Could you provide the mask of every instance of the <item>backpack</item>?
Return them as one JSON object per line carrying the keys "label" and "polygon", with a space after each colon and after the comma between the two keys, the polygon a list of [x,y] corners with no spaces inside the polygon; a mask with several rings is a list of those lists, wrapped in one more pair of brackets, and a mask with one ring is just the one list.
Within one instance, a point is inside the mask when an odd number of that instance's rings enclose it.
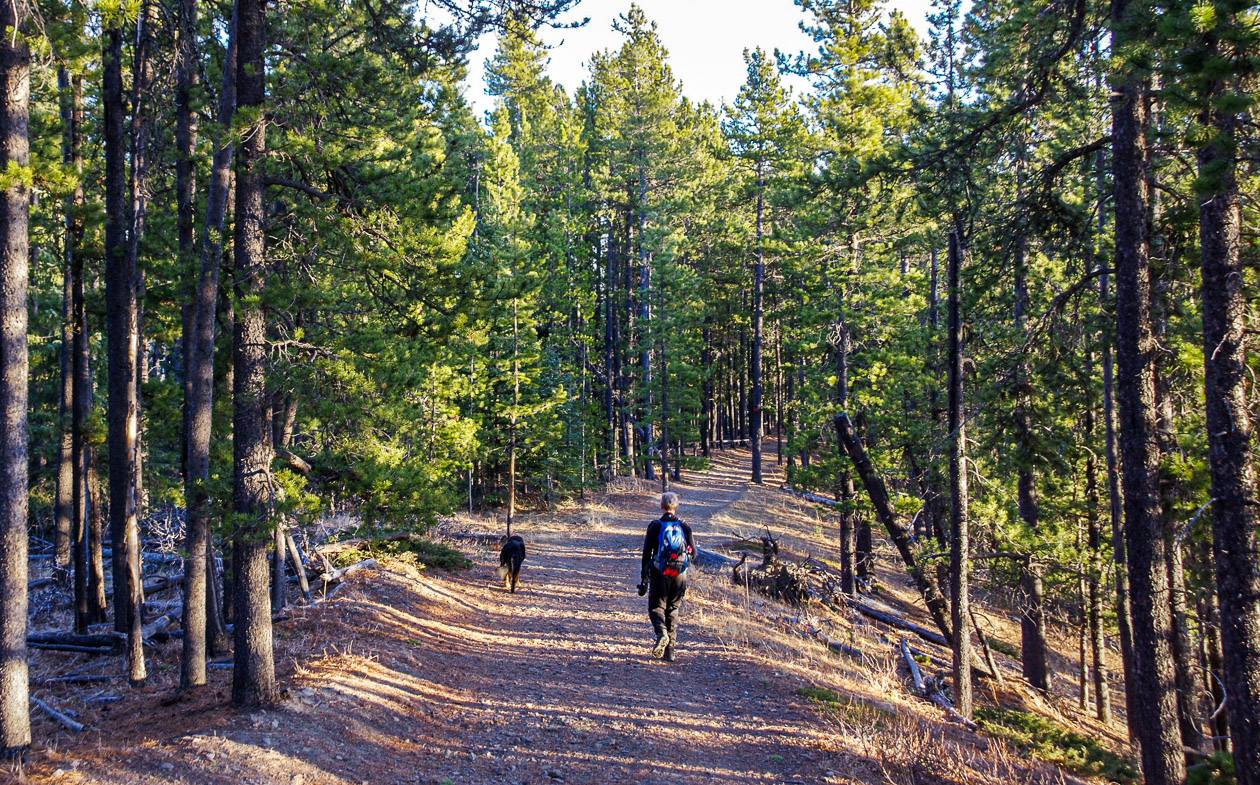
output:
{"label": "backpack", "polygon": [[682,526],[682,522],[676,518],[660,520],[660,531],[655,560],[655,568],[663,575],[669,577],[675,577],[683,574],[689,566],[689,558],[685,533]]}

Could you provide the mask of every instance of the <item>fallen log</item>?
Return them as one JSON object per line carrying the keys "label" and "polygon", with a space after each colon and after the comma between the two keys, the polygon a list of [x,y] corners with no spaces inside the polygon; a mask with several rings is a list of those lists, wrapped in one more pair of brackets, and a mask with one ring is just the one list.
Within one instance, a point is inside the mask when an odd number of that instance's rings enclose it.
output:
{"label": "fallen log", "polygon": [[48,643],[28,643],[28,648],[40,650],[69,652],[72,653],[80,653],[92,655],[108,655],[117,653],[117,649],[102,647],[85,646],[70,644]]}
{"label": "fallen log", "polygon": [[182,612],[182,608],[178,608],[166,614],[165,614],[142,627],[142,640],[148,641],[159,635],[166,632],[175,622],[176,618],[180,616]]}
{"label": "fallen log", "polygon": [[701,548],[697,548],[693,562],[697,567],[703,571],[715,571],[734,566],[737,560],[711,550]]}
{"label": "fallen log", "polygon": [[37,683],[43,685],[58,683],[83,684],[90,683],[107,682],[119,678],[119,676],[110,674],[69,674],[69,675],[50,677],[41,680]]}
{"label": "fallen log", "polygon": [[1004,678],[993,656],[987,637],[983,632],[980,627],[973,607],[969,608],[970,616],[974,631],[978,639],[981,649],[983,659],[988,669],[997,683],[999,687],[1004,687],[1005,683]]}
{"label": "fallen log", "polygon": [[57,578],[45,577],[32,580],[28,582],[28,592],[48,586],[53,585],[57,583]]}
{"label": "fallen log", "polygon": [[291,534],[285,533],[285,539],[290,558],[294,567],[304,599],[309,603],[311,600],[311,594],[310,587],[302,557],[295,540]]}
{"label": "fallen log", "polygon": [[968,729],[974,731],[978,729],[977,723],[959,714],[942,690],[939,682],[934,679],[930,682],[923,675],[917,663],[905,638],[901,638],[899,644],[900,653],[911,674],[915,694],[933,703],[943,710],[948,716]]}
{"label": "fallen log", "polygon": [[785,485],[780,488],[787,493],[798,498],[815,503],[833,507],[839,506],[840,502],[833,498],[807,491],[802,491],[795,489],[790,486]]}
{"label": "fallen log", "polygon": [[326,588],[329,584],[339,581],[350,575],[365,569],[375,569],[378,565],[377,559],[369,558],[356,563],[322,574],[319,578]]}
{"label": "fallen log", "polygon": [[465,541],[489,547],[499,545],[504,535],[472,532],[445,532],[441,535],[453,539]]}
{"label": "fallen log", "polygon": [[888,625],[914,634],[926,640],[944,647],[950,648],[950,641],[938,632],[901,618],[889,612],[879,609],[856,597],[846,597],[847,605],[868,617]]}
{"label": "fallen log", "polygon": [[182,577],[168,576],[161,576],[153,580],[143,584],[143,591],[145,596],[171,589],[182,587],[183,582]]}
{"label": "fallen log", "polygon": [[73,719],[66,714],[38,698],[32,696],[29,701],[34,705],[39,708],[51,718],[70,731],[78,733],[85,730],[86,726]]}
{"label": "fallen log", "polygon": [[819,636],[820,640],[826,645],[828,649],[836,653],[851,657],[865,663],[869,662],[867,655],[861,650],[855,647],[832,638],[824,636]]}
{"label": "fallen log", "polygon": [[84,634],[48,631],[50,632],[34,632],[27,635],[28,645],[70,645],[84,647],[102,647],[123,651],[126,639],[123,634],[114,632]]}
{"label": "fallen log", "polygon": [[855,467],[867,492],[877,517],[884,526],[897,549],[908,571],[921,594],[930,615],[945,639],[952,639],[953,635],[949,619],[949,607],[931,575],[922,570],[917,563],[912,548],[910,533],[900,522],[893,508],[884,482],[874,467],[864,446],[858,438],[848,414],[842,412],[835,417],[834,424],[838,436]]}
{"label": "fallen log", "polygon": [[899,649],[912,678],[912,683],[915,694],[921,696],[926,696],[927,690],[926,684],[917,660],[915,659],[905,638],[904,637],[899,640]]}

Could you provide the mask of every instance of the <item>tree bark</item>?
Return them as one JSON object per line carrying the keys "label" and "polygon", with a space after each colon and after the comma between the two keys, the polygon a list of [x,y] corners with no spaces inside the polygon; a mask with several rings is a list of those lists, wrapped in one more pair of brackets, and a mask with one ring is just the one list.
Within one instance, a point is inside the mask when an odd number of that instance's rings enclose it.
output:
{"label": "tree bark", "polygon": [[639,326],[641,382],[643,390],[641,419],[639,429],[644,452],[644,465],[643,476],[651,481],[655,479],[654,459],[656,450],[655,443],[652,354],[653,338],[651,304],[651,283],[652,275],[651,260],[645,240],[648,186],[645,162],[640,161],[638,169],[637,240],[639,263]]}
{"label": "tree bark", "polygon": [[[187,275],[191,290],[195,292],[197,267],[195,255],[196,164],[197,116],[192,102],[199,75],[197,56],[197,0],[180,0],[177,11],[176,40],[175,140],[177,156],[175,164],[177,209],[177,230],[180,274]],[[186,303],[181,313],[181,350],[185,371],[183,377],[184,397],[182,411],[183,419],[181,465],[181,474],[186,484],[188,473],[187,458],[190,427],[191,377],[189,371],[194,316],[191,305]]]}
{"label": "tree bark", "polygon": [[716,433],[716,408],[714,378],[715,373],[712,346],[712,315],[706,314],[702,331],[701,373],[703,374],[703,389],[702,393],[703,421],[700,435],[701,441],[701,450],[703,457],[710,458],[712,453],[712,442]]}
{"label": "tree bark", "polygon": [[[72,77],[66,67],[59,67],[58,74],[61,119],[63,128],[63,161],[76,177],[75,187],[65,200],[63,265],[69,306],[63,338],[68,352],[65,358],[69,379],[69,407],[63,427],[68,426],[70,505],[64,522],[58,514],[57,527],[57,563],[62,564],[62,528],[67,525],[65,555],[73,565],[73,595],[76,631],[84,631],[92,619],[88,590],[88,547],[86,467],[87,449],[84,436],[87,418],[90,414],[91,377],[87,365],[90,358],[84,304],[83,261],[79,252],[83,233],[81,213],[84,197],[82,185],[82,157],[79,145],[80,129],[82,125],[82,83],[80,77]],[[62,480],[59,473],[59,495]],[[63,436],[63,450],[67,442]]]}
{"label": "tree bark", "polygon": [[953,674],[954,706],[961,716],[970,720],[973,708],[972,686],[970,677],[971,641],[968,625],[969,603],[969,544],[968,491],[965,450],[965,430],[963,392],[963,365],[961,341],[961,286],[960,275],[964,256],[959,231],[956,227],[950,234],[948,268],[948,408],[949,412],[951,524],[950,552],[951,592],[951,621],[953,629]]}
{"label": "tree bark", "polygon": [[[1146,785],[1179,785],[1186,775],[1179,728],[1171,647],[1166,560],[1161,533],[1158,488],[1159,453],[1156,441],[1154,386],[1154,344],[1150,319],[1150,279],[1146,169],[1149,165],[1147,100],[1148,80],[1134,67],[1124,63],[1113,76],[1112,125],[1118,372],[1116,383],[1124,492],[1124,517],[1133,631],[1131,673],[1135,703],[1131,703],[1132,726],[1140,746],[1142,771]],[[1144,39],[1140,26],[1147,20],[1145,4],[1132,0],[1113,0],[1111,8],[1112,50],[1125,56],[1133,44]]]}
{"label": "tree bark", "polygon": [[[185,562],[185,598],[182,623],[183,628],[181,686],[192,687],[205,684],[209,633],[223,624],[207,608],[214,605],[208,574],[213,573],[208,492],[213,415],[215,331],[215,315],[219,294],[220,264],[223,251],[225,220],[234,149],[229,130],[236,106],[235,86],[237,55],[237,14],[234,4],[218,110],[220,142],[213,156],[205,222],[201,243],[199,274],[192,302],[192,331],[188,345],[187,372],[191,396],[187,406],[186,496],[188,500],[187,553],[205,554],[205,558],[188,558]],[[184,12],[195,14],[195,0],[185,0]]]}
{"label": "tree bark", "polygon": [[149,155],[153,124],[149,106],[149,92],[153,83],[152,28],[156,23],[157,11],[156,3],[142,0],[136,25],[132,69],[132,84],[129,98],[131,113],[128,134],[130,161],[128,188],[126,243],[127,265],[133,270],[135,294],[134,338],[136,347],[134,396],[135,418],[133,471],[135,476],[132,491],[134,496],[137,520],[142,517],[147,506],[147,495],[144,474],[146,419],[142,416],[143,402],[143,388],[148,379],[148,348],[144,335],[146,276],[144,268],[140,264],[141,243],[146,226],[149,196]]}
{"label": "tree bark", "polygon": [[[73,347],[75,327],[73,300],[76,244],[73,229],[75,206],[73,194],[66,197],[64,207],[62,307],[60,324],[58,425],[59,439],[54,510],[54,564],[67,569],[71,562],[72,534],[75,528],[74,487],[76,471],[73,420]],[[74,124],[74,101],[71,80],[67,69],[62,65],[57,72],[58,92],[63,133],[62,144],[62,159],[67,168],[73,169],[77,144],[77,129]]]}
{"label": "tree bark", "polygon": [[753,331],[750,369],[751,385],[748,416],[751,442],[751,481],[756,484],[763,484],[762,458],[763,408],[764,387],[763,379],[764,284],[765,276],[764,241],[764,198],[765,186],[764,161],[757,161],[757,183],[755,230],[756,238],[756,255],[753,280],[753,304],[752,313]]}
{"label": "tree bark", "polygon": [[[1198,153],[1200,179],[1208,188],[1200,197],[1201,287],[1207,428],[1213,500],[1213,543],[1223,658],[1222,666],[1239,785],[1260,784],[1260,556],[1255,469],[1252,460],[1254,446],[1247,394],[1248,364],[1246,282],[1240,252],[1240,201],[1237,174],[1238,129],[1242,119],[1227,101],[1239,88],[1225,79],[1215,79],[1209,86],[1205,114],[1210,136]],[[1220,56],[1221,48],[1214,29],[1206,35],[1207,52]],[[1238,24],[1232,12],[1227,20],[1218,20],[1218,25]]]}
{"label": "tree bark", "polygon": [[[1086,543],[1088,551],[1086,610],[1093,677],[1095,704],[1095,716],[1100,722],[1107,723],[1111,721],[1111,704],[1109,678],[1105,660],[1105,633],[1103,621],[1103,604],[1101,582],[1102,568],[1102,532],[1098,483],[1098,462],[1094,452],[1090,450],[1086,457],[1086,487],[1087,521]],[[1091,394],[1087,392],[1085,433],[1092,439],[1095,432],[1094,402]],[[1093,379],[1093,356],[1090,352],[1087,385],[1091,384]]]}
{"label": "tree bark", "polygon": [[[98,469],[95,449],[88,446],[84,460],[86,467],[83,501],[86,508],[87,524],[86,545],[88,565],[87,590],[88,598],[88,617],[92,623],[102,623],[108,621],[108,603],[105,581],[104,543],[108,525],[108,510],[107,495],[104,491]],[[87,398],[87,411],[91,411],[92,399],[90,381],[84,385],[89,391]],[[82,367],[87,368],[86,358]],[[85,373],[90,374],[90,368]]]}
{"label": "tree bark", "polygon": [[[1047,653],[1043,580],[1034,561],[1030,558],[1022,565],[1020,580],[1022,598],[1020,612],[1021,640],[1021,662],[1023,675],[1033,687],[1044,693],[1050,693],[1050,680]],[[1036,495],[1035,452],[1033,437],[1031,371],[1025,353],[1021,353],[1015,376],[1015,413],[1018,473],[1017,490],[1019,515],[1035,539],[1039,526],[1040,511]],[[1020,231],[1015,240],[1014,319],[1016,328],[1024,340],[1028,340],[1027,310],[1029,298],[1027,284],[1027,240]],[[1022,179],[1022,153],[1017,165],[1017,178]]]}
{"label": "tree bark", "polygon": [[[0,649],[5,653],[0,659],[0,757],[9,758],[22,754],[31,742],[26,634],[28,603],[28,392],[29,366],[27,340],[28,309],[27,298],[30,266],[28,230],[31,190],[25,177],[15,178],[0,198]],[[15,0],[0,7],[0,104],[0,169],[26,173],[30,164],[29,151],[30,53],[25,38],[29,6]]]}
{"label": "tree bark", "polygon": [[[845,444],[838,438],[837,447],[841,452],[836,479],[835,497],[839,502],[839,533],[841,590],[850,597],[856,593],[854,569],[854,521],[855,515],[854,506],[855,492],[853,480],[844,457]],[[845,281],[841,280],[838,285],[837,320],[832,345],[835,360],[836,380],[835,394],[837,407],[842,412],[847,410],[849,395],[849,353],[852,345],[846,317]]]}
{"label": "tree bark", "polygon": [[[1111,331],[1104,328],[1100,337],[1103,378],[1103,409],[1108,496],[1108,516],[1113,555],[1113,586],[1116,602],[1115,606],[1121,653],[1122,680],[1126,706],[1135,706],[1134,683],[1131,667],[1133,660],[1132,616],[1129,598],[1128,570],[1123,521],[1123,496],[1121,488],[1115,396],[1114,337]],[[1110,307],[1110,274],[1104,272],[1099,275],[1099,301],[1104,312]],[[1105,181],[1101,156],[1097,156],[1096,161],[1096,178],[1101,201]],[[1126,710],[1126,722],[1130,739],[1137,738],[1133,725],[1134,713]],[[1099,207],[1097,219],[1099,234],[1105,229],[1107,211]]]}
{"label": "tree bark", "polygon": [[110,501],[110,526],[114,583],[115,629],[128,634],[128,673],[133,684],[145,680],[141,610],[140,560],[135,481],[138,418],[136,390],[138,346],[135,258],[128,252],[126,209],[127,184],[122,77],[122,40],[121,19],[113,19],[106,30],[103,57],[103,87],[106,200],[105,241],[106,267],[106,306],[109,359],[108,437]]}
{"label": "tree bark", "polygon": [[237,0],[238,59],[236,73],[237,105],[249,122],[237,157],[234,279],[238,304],[234,329],[234,508],[241,520],[234,536],[235,602],[235,641],[232,700],[237,707],[275,704],[279,696],[275,674],[267,554],[269,548],[273,490],[271,433],[266,422],[266,319],[261,299],[264,293],[266,272],[264,187],[261,168],[265,149],[265,0]]}

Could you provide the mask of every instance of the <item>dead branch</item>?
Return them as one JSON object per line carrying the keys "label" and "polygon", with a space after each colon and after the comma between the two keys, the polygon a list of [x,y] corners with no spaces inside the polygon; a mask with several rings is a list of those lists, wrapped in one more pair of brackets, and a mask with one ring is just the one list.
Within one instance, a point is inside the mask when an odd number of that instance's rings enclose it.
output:
{"label": "dead branch", "polygon": [[32,696],[29,701],[40,709],[56,722],[71,731],[77,733],[85,730],[86,726],[73,719],[66,714],[38,698]]}

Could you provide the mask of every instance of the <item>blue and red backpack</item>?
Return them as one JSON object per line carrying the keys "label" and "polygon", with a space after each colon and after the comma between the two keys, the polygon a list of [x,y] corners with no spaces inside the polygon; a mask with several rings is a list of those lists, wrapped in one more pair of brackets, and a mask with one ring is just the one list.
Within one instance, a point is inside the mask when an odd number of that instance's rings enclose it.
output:
{"label": "blue and red backpack", "polygon": [[685,533],[681,521],[673,517],[669,519],[661,519],[659,539],[655,557],[655,567],[664,577],[675,577],[683,574],[689,566],[689,556]]}

